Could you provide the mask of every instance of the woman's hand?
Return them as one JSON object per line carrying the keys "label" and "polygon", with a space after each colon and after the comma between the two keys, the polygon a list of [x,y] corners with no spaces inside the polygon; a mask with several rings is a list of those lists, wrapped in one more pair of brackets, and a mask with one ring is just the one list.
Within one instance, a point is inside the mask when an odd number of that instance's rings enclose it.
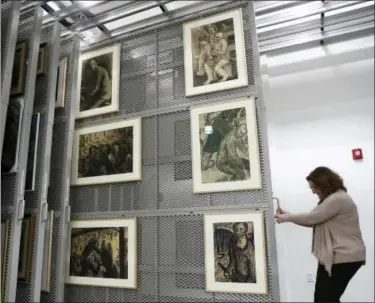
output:
{"label": "woman's hand", "polygon": [[277,213],[274,217],[276,221],[279,225],[281,223],[287,222],[287,214],[283,213]]}
{"label": "woman's hand", "polygon": [[281,208],[279,200],[277,198],[277,205],[276,214],[285,214],[288,213]]}

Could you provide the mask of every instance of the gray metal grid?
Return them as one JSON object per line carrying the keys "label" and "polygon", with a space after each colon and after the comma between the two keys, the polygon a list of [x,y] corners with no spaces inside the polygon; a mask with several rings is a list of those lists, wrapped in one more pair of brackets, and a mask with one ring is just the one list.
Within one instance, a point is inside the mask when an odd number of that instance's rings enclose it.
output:
{"label": "gray metal grid", "polygon": [[16,298],[18,258],[20,236],[21,230],[21,222],[18,218],[21,204],[20,201],[24,199],[24,195],[25,173],[27,162],[28,145],[34,93],[36,64],[35,59],[38,56],[36,47],[39,42],[39,34],[40,34],[42,11],[38,11],[26,13],[20,18],[20,22],[23,22],[23,26],[19,26],[17,41],[27,40],[28,44],[27,55],[27,62],[25,70],[26,81],[24,98],[25,102],[21,130],[20,148],[18,153],[19,165],[17,173],[6,176],[2,176],[2,186],[1,190],[2,198],[2,212],[6,212],[12,214],[12,223],[10,227],[10,247],[7,257],[8,261],[6,265],[7,266],[5,300],[8,301],[14,301]]}
{"label": "gray metal grid", "polygon": [[[22,281],[18,281],[17,288],[16,298],[16,302],[32,302],[31,297],[31,280],[34,279],[33,271],[31,269],[31,271],[27,277],[27,282]],[[32,230],[33,240],[32,251],[30,255],[31,256],[30,267],[31,268],[33,268],[33,265],[35,261],[36,249],[35,243],[36,229],[36,225],[38,221],[38,216],[35,220],[35,224],[33,226],[33,232]],[[31,211],[29,210],[24,214],[29,214],[33,216],[37,216],[39,215],[36,209]]]}
{"label": "gray metal grid", "polygon": [[[137,218],[138,224],[137,228],[138,286],[136,290],[103,288],[67,285],[65,301],[70,302],[206,302],[274,302],[272,279],[268,280],[269,295],[232,294],[226,293],[209,293],[205,291],[204,242],[204,228],[203,215],[206,211],[197,211],[192,213],[169,215],[150,215],[144,214]],[[266,248],[274,244],[270,242],[268,226],[266,222],[274,216],[263,210],[265,224]],[[268,275],[271,275],[271,265],[273,261],[268,249],[267,250]],[[82,219],[91,218],[91,214],[74,214],[74,219]],[[118,214],[102,214],[96,214],[96,218],[118,217]],[[134,217],[130,213],[122,217]]]}
{"label": "gray metal grid", "polygon": [[[1,7],[1,37],[3,37],[3,39],[1,39],[1,49],[6,51],[7,47],[7,39],[6,39],[8,31],[8,17],[10,13],[11,2],[10,1],[3,4],[2,2]],[[5,61],[4,63],[6,53],[5,51],[1,51],[1,74],[3,79],[4,65]]]}
{"label": "gray metal grid", "polygon": [[[60,253],[63,234],[60,232],[64,226],[64,207],[65,203],[64,199],[65,195],[64,183],[66,163],[66,156],[68,153],[68,141],[71,136],[69,129],[69,119],[67,119],[70,113],[70,103],[69,92],[67,88],[65,98],[65,104],[64,108],[55,108],[55,118],[53,128],[50,175],[48,193],[48,201],[49,209],[54,211],[54,218],[51,265],[50,282],[50,293],[42,293],[40,298],[41,302],[54,302],[58,301],[58,294],[59,290],[58,279],[61,274],[59,265],[61,261]],[[70,54],[72,53],[73,39],[60,44],[60,58],[68,57],[68,66],[66,83],[68,88],[74,77],[73,72],[70,68],[73,58]]]}
{"label": "gray metal grid", "polygon": [[[75,187],[71,188],[70,202],[73,218],[100,218],[126,216],[138,218],[138,290],[126,290],[86,287],[67,285],[66,290],[66,300],[73,302],[84,301],[97,302],[101,301],[154,302],[248,301],[267,302],[279,299],[273,295],[273,279],[269,279],[269,292],[268,296],[233,294],[206,293],[204,287],[203,214],[211,211],[237,209],[263,209],[265,221],[272,220],[272,214],[268,214],[269,206],[270,180],[265,172],[268,167],[265,163],[264,150],[266,141],[263,137],[263,116],[259,114],[261,108],[257,99],[258,132],[260,147],[260,156],[263,188],[261,190],[193,195],[192,191],[191,168],[190,123],[189,108],[190,104],[200,104],[239,97],[253,96],[258,97],[259,82],[257,82],[255,61],[260,59],[253,54],[255,31],[250,22],[253,17],[251,4],[240,4],[243,13],[249,83],[248,87],[207,94],[190,98],[184,97],[184,81],[182,35],[182,24],[176,24],[122,40],[111,41],[107,44],[122,43],[120,94],[120,108],[119,112],[77,121],[76,125],[83,126],[108,121],[121,117],[142,116],[142,181],[136,182]],[[267,251],[269,278],[274,261],[268,249]],[[269,242],[269,238],[271,224],[265,224],[267,235],[267,248],[276,244]]]}
{"label": "gray metal grid", "polygon": [[43,292],[41,293],[40,302],[56,302],[53,296],[56,292],[56,279],[57,275],[62,274],[58,272],[58,268],[56,265],[58,261],[58,256],[57,252],[59,248],[59,238],[55,235],[59,235],[59,230],[61,222],[61,213],[59,212],[54,212],[52,235],[51,257],[51,261],[50,276],[51,276],[50,283],[50,292],[48,293]]}

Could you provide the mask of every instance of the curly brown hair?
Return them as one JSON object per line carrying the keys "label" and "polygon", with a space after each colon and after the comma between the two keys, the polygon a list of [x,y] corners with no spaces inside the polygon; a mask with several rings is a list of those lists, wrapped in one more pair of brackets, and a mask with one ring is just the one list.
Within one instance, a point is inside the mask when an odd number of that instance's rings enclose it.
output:
{"label": "curly brown hair", "polygon": [[346,191],[347,193],[347,189],[344,185],[343,179],[336,173],[327,167],[321,166],[314,169],[306,178],[307,181],[311,181],[320,192],[323,199],[340,189]]}

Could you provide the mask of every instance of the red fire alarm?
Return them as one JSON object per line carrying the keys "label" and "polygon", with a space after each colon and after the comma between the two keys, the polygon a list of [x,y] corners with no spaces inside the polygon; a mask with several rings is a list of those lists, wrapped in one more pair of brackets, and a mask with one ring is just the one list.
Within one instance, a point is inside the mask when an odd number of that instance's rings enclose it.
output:
{"label": "red fire alarm", "polygon": [[358,149],[354,149],[353,148],[352,153],[353,160],[361,160],[363,159],[363,155],[362,150],[361,148],[356,148]]}

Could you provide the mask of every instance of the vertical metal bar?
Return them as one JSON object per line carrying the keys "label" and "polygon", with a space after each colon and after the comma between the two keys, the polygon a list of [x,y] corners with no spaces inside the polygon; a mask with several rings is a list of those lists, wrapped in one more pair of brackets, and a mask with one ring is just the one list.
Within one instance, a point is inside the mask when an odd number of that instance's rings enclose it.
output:
{"label": "vertical metal bar", "polygon": [[6,120],[7,110],[9,99],[11,87],[11,81],[15,49],[17,39],[17,35],[20,13],[21,1],[12,1],[9,10],[8,22],[7,26],[8,26],[6,34],[3,38],[5,41],[5,49],[2,49],[1,52],[5,52],[4,57],[4,65],[1,70],[1,101],[0,134],[0,159],[2,155],[3,141]]}
{"label": "vertical metal bar", "polygon": [[267,198],[268,210],[267,227],[269,233],[269,237],[268,239],[271,244],[268,250],[270,255],[271,263],[267,265],[271,267],[272,293],[273,294],[272,301],[275,302],[280,302],[279,280],[278,269],[277,251],[276,244],[275,226],[272,219],[268,216],[273,215],[274,210],[273,206],[272,191],[271,172],[269,154],[266,110],[264,89],[268,88],[264,85],[262,85],[262,79],[259,49],[258,42],[255,18],[254,2],[250,1],[248,3],[248,10],[254,58],[255,68],[255,84],[259,92],[258,102],[259,106],[258,110],[260,125],[262,133],[262,140],[265,180],[268,185]]}
{"label": "vertical metal bar", "polygon": [[[159,139],[159,116],[155,114],[155,160],[156,180],[155,184],[156,196],[156,208],[158,211],[160,207],[159,180],[159,169],[158,165],[159,151],[159,145],[158,147],[159,142],[158,137]],[[159,281],[160,281],[158,268],[159,260],[159,242],[160,222],[160,218],[156,216],[156,227],[155,231],[156,235],[156,250],[157,255],[155,259],[155,265],[156,281],[155,285],[156,289],[155,294],[155,301],[158,302],[159,300]],[[155,33],[155,76],[155,90],[156,94],[155,99],[155,111],[159,106],[159,87],[158,66],[158,62],[159,62],[158,58],[159,54],[158,49],[158,31],[156,28]]]}
{"label": "vertical metal bar", "polygon": [[64,142],[66,149],[63,162],[64,174],[62,185],[63,195],[62,193],[61,218],[58,235],[59,239],[58,246],[58,256],[57,260],[58,266],[57,271],[58,273],[56,281],[56,289],[55,298],[53,298],[54,302],[64,302],[65,279],[66,265],[67,234],[70,209],[69,210],[70,187],[71,161],[72,155],[73,136],[75,123],[76,105],[77,80],[78,78],[78,62],[80,54],[80,38],[76,34],[73,39],[71,54],[69,60],[69,77],[67,89],[68,89],[68,121],[67,130],[68,134],[67,138],[67,142]]}
{"label": "vertical metal bar", "polygon": [[35,240],[36,238],[36,246],[33,268],[33,277],[31,283],[31,298],[32,302],[40,302],[42,266],[43,262],[44,242],[46,218],[44,218],[46,213],[45,210],[48,209],[47,198],[49,179],[52,142],[52,137],[55,107],[55,97],[57,73],[59,59],[60,41],[61,26],[60,23],[56,22],[53,29],[52,39],[49,44],[49,50],[48,54],[49,58],[48,62],[50,62],[48,71],[49,79],[47,86],[47,109],[44,124],[46,128],[44,133],[46,133],[44,143],[41,150],[42,154],[41,166],[40,170],[42,175],[41,177],[42,181],[39,183],[38,194],[39,192],[38,199],[39,215],[37,219]]}
{"label": "vertical metal bar", "polygon": [[39,6],[35,11],[34,16],[34,25],[30,39],[30,45],[28,57],[28,65],[26,78],[25,97],[25,104],[21,132],[19,159],[19,169],[16,180],[15,204],[11,229],[12,234],[11,237],[10,250],[11,254],[9,258],[8,269],[8,278],[6,282],[6,289],[7,291],[5,301],[8,302],[15,302],[16,298],[18,266],[19,251],[22,221],[19,216],[21,209],[24,205],[23,201],[24,197],[25,175],[27,165],[29,141],[30,129],[34,100],[37,65],[41,31],[42,19],[42,10]]}

